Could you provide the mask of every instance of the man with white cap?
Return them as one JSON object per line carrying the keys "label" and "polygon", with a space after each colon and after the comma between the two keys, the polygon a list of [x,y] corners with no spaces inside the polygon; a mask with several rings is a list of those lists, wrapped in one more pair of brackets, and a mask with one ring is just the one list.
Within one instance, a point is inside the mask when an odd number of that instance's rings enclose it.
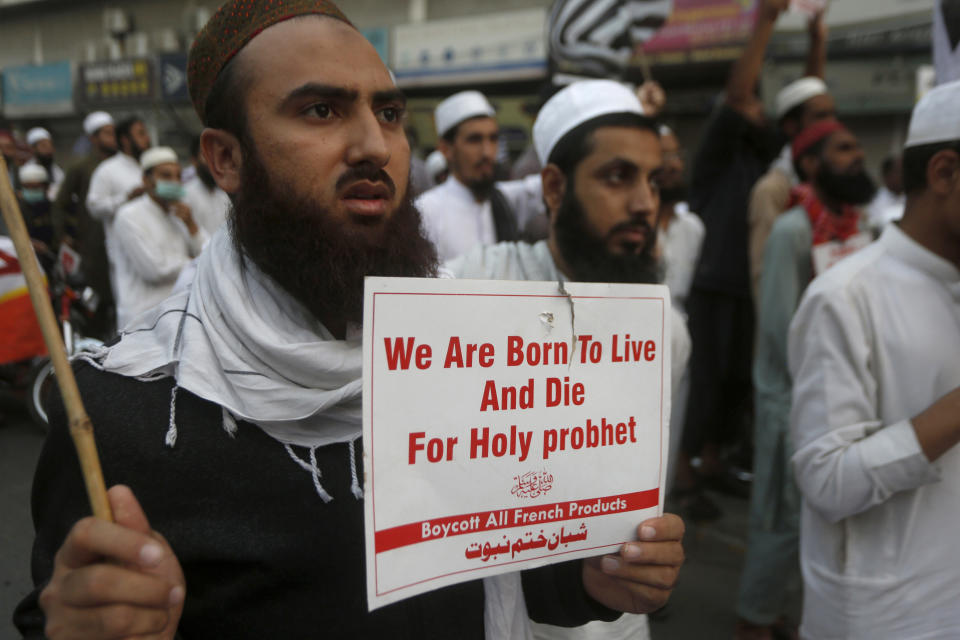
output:
{"label": "man with white cap", "polygon": [[792,163],[791,143],[798,134],[815,122],[835,117],[835,103],[823,78],[826,58],[826,29],[823,11],[810,18],[808,58],[804,76],[788,84],[779,91],[775,100],[775,113],[779,131],[785,142],[780,155],[767,172],[755,185],[750,197],[749,218],[749,243],[751,278],[755,302],[759,291],[759,283],[763,260],[763,249],[775,219],[788,208],[791,188],[800,182]]}
{"label": "man with white cap", "polygon": [[17,192],[19,203],[27,230],[43,267],[47,269],[52,265],[51,255],[54,250],[54,228],[51,212],[51,204],[47,194],[50,182],[49,174],[42,166],[35,164],[25,164],[18,169],[19,187]]}
{"label": "man with white cap", "polygon": [[[636,94],[619,83],[608,80],[579,81],[563,89],[545,103],[533,126],[534,145],[543,168],[541,175],[543,194],[549,213],[549,238],[533,244],[507,242],[478,248],[446,264],[445,270],[455,277],[477,279],[659,283],[663,276],[656,249],[659,206],[658,176],[662,168],[661,144],[656,124],[645,116]],[[593,622],[581,627],[565,628],[534,623],[534,638],[552,639],[649,638],[645,615],[625,615],[613,622]],[[691,347],[684,320],[674,308],[671,318],[672,328],[671,358],[674,393],[684,372]],[[520,592],[509,587],[509,580],[516,580],[516,574],[499,578],[502,593]]]}
{"label": "man with white cap", "polygon": [[68,168],[54,204],[54,220],[58,229],[72,227],[77,230],[74,238],[65,233],[57,233],[81,255],[81,267],[86,283],[98,293],[99,301],[96,312],[85,328],[88,335],[106,339],[112,331],[113,323],[114,303],[109,277],[109,266],[105,245],[103,224],[90,216],[86,206],[86,197],[90,186],[91,176],[99,164],[116,153],[117,145],[113,118],[106,111],[96,111],[87,115],[83,122],[83,129],[91,144],[91,149],[88,155]]}
{"label": "man with white cap", "polygon": [[55,152],[51,134],[48,130],[42,127],[35,127],[28,130],[26,138],[27,143],[31,149],[32,156],[27,164],[36,164],[42,166],[47,172],[50,177],[50,182],[48,188],[48,197],[52,200],[56,198],[58,190],[64,179],[64,173],[61,167],[56,164],[54,158]]}
{"label": "man with white cap", "polygon": [[495,173],[499,134],[495,110],[483,94],[476,91],[464,91],[446,98],[435,109],[435,120],[440,150],[446,158],[450,174],[445,182],[423,193],[415,202],[423,218],[424,229],[437,248],[440,260],[444,261],[460,256],[476,246],[518,240],[530,220],[543,214],[543,205],[540,196],[538,176],[531,176],[524,180],[496,183]]}
{"label": "man with white cap", "polygon": [[943,639],[960,637],[960,556],[956,551],[956,532],[960,527],[960,380],[960,115],[960,81],[935,87],[914,108],[903,156],[904,182],[907,199],[903,220],[886,226],[879,240],[812,281],[791,324],[788,353],[794,383],[791,429],[795,451],[793,463],[803,500],[801,524],[801,565],[805,584],[802,638],[853,638]]}
{"label": "man with white cap", "polygon": [[114,224],[114,238],[116,242],[117,323],[120,329],[141,312],[164,300],[172,291],[181,270],[199,254],[209,236],[195,221],[189,207],[183,203],[184,189],[180,180],[181,170],[176,154],[170,147],[154,147],[144,152],[140,159],[146,193],[119,208]]}
{"label": "man with white cap", "polygon": [[140,155],[152,146],[150,137],[142,120],[137,117],[130,117],[116,125],[115,130],[118,152],[101,163],[92,174],[86,200],[87,209],[91,216],[103,224],[107,254],[110,266],[110,279],[116,296],[116,282],[114,278],[116,263],[115,247],[112,239],[114,218],[121,205],[144,194],[143,173],[139,163]]}

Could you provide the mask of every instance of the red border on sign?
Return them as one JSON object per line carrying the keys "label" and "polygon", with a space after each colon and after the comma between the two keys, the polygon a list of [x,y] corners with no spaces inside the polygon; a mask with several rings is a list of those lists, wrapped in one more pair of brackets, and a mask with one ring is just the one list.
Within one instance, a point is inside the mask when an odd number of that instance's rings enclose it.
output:
{"label": "red border on sign", "polygon": [[[370,401],[370,419],[371,427],[370,448],[371,456],[369,468],[371,490],[370,495],[375,542],[373,564],[377,596],[382,596],[431,581],[459,574],[482,570],[490,567],[480,567],[456,571],[427,578],[384,591],[380,591],[377,555],[381,552],[377,547],[380,543],[380,534],[410,526],[418,526],[418,523],[378,531],[376,526],[374,445],[373,428],[374,368],[375,349],[371,348]],[[661,302],[661,345],[664,345],[665,317],[664,297],[642,296],[589,296],[545,294],[492,294],[470,293],[394,292],[374,292],[372,303],[371,334],[372,342],[376,345],[376,299],[379,295],[402,296],[498,297],[552,298],[583,299],[643,300],[652,300]],[[500,566],[597,549],[607,548],[613,545],[608,544],[599,546],[546,554],[498,564]],[[660,452],[660,465],[657,478],[662,477],[663,467],[662,451],[663,427],[663,407],[665,389],[663,359],[659,370],[661,375],[660,432],[661,441]],[[649,507],[636,507],[632,510],[655,507],[659,502],[659,486],[655,489],[629,494],[623,496],[641,496],[653,493],[654,501]],[[400,544],[381,550],[386,551],[405,545]],[[550,505],[540,505],[536,509],[549,508]],[[626,544],[629,540],[612,544]],[[517,528],[524,525],[516,525],[508,528]],[[661,353],[669,353],[665,350],[661,349]],[[563,519],[581,519],[576,517]],[[590,501],[598,498],[584,499]],[[608,513],[600,515],[613,515]]]}

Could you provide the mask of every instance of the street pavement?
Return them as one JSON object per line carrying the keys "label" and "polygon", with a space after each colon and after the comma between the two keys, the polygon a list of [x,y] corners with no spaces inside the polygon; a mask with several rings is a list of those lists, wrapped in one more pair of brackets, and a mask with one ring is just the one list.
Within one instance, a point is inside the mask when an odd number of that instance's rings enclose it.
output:
{"label": "street pavement", "polygon": [[[666,609],[651,619],[652,640],[724,640],[731,638],[736,619],[734,608],[746,540],[747,501],[710,493],[724,511],[724,516],[716,522],[701,526],[689,523],[684,543],[687,560],[681,572],[679,583]],[[12,626],[11,618],[14,607],[31,589],[29,558],[32,535],[29,501],[31,479],[43,439],[43,433],[30,422],[27,414],[9,399],[0,398],[0,412],[4,417],[0,427],[0,515],[0,590],[0,640],[12,640],[20,638]]]}
{"label": "street pavement", "polygon": [[30,511],[30,490],[34,468],[43,442],[43,432],[31,422],[25,410],[10,398],[0,398],[0,484],[0,567],[0,640],[12,640],[20,637],[12,625],[12,613],[16,605],[31,589],[29,560],[32,541],[32,525]]}

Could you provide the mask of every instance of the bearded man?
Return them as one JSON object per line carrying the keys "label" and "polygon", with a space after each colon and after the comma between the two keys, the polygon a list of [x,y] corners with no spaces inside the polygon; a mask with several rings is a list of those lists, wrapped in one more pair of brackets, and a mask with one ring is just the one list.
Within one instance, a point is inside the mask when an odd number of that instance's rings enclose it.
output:
{"label": "bearded man", "polygon": [[435,109],[435,120],[439,149],[445,158],[449,172],[448,179],[421,194],[417,201],[417,208],[422,212],[425,230],[435,245],[441,261],[454,259],[479,246],[529,237],[528,232],[538,226],[544,215],[539,176],[528,176],[521,180],[499,182],[495,180],[500,133],[495,110],[484,95],[476,91],[462,91],[443,100]]}
{"label": "bearded man", "polygon": [[857,138],[835,119],[815,123],[799,134],[793,142],[793,157],[796,170],[805,183],[793,193],[795,205],[776,220],[765,248],[758,309],[758,332],[753,369],[753,383],[755,388],[754,477],[751,498],[748,545],[738,604],[739,621],[736,637],[747,640],[772,638],[783,627],[796,626],[782,618],[788,608],[788,584],[799,582],[798,548],[800,499],[789,462],[794,450],[788,437],[792,384],[787,362],[787,340],[790,323],[807,286],[813,278],[850,253],[870,243],[867,221],[858,207],[871,201],[876,188],[864,168],[864,155]]}
{"label": "bearded man", "polygon": [[[192,46],[188,67],[190,94],[205,127],[200,144],[215,181],[233,198],[230,225],[221,229],[201,256],[192,286],[134,320],[114,345],[76,373],[97,432],[105,476],[109,490],[116,524],[83,517],[87,511],[62,409],[55,410],[33,489],[37,536],[32,563],[38,590],[22,603],[15,620],[26,636],[46,631],[49,638],[135,636],[217,638],[449,638],[505,637],[519,637],[496,610],[496,590],[476,581],[445,588],[370,612],[366,610],[360,450],[362,366],[360,331],[364,275],[430,276],[436,259],[407,195],[410,151],[403,130],[404,101],[375,50],[331,2],[311,0],[270,3],[233,0],[216,12]],[[682,556],[682,522],[670,515],[640,524],[641,542],[601,560],[569,562],[521,574],[529,614],[567,625],[619,615],[614,609],[644,612],[662,605],[672,588]]]}
{"label": "bearded man", "polygon": [[[550,221],[548,238],[533,245],[511,242],[480,248],[444,266],[454,277],[467,278],[553,281],[659,283],[662,279],[662,267],[657,256],[657,234],[660,205],[658,179],[663,169],[660,137],[655,123],[646,116],[636,94],[618,83],[606,79],[576,82],[557,93],[543,106],[533,127],[534,144],[543,168],[541,178]],[[594,622],[572,629],[545,624],[533,624],[534,637],[542,640],[621,638],[650,638],[645,615],[626,615],[613,622]],[[671,318],[671,368],[674,396],[686,368],[691,343],[682,316],[674,309]],[[509,575],[498,578],[501,583],[510,581]],[[500,587],[502,592],[510,592],[509,584]]]}

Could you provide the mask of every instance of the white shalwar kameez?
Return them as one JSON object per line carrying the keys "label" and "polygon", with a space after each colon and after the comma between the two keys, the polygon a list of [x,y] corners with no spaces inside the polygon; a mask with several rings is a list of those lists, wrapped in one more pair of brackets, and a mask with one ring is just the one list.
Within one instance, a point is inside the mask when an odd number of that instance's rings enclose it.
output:
{"label": "white shalwar kameez", "polygon": [[118,152],[99,164],[92,174],[86,200],[87,209],[92,217],[101,221],[104,227],[105,241],[111,276],[111,283],[116,291],[118,284],[115,276],[116,262],[114,234],[114,218],[119,208],[126,203],[130,192],[143,185],[143,171],[135,158],[122,152]]}
{"label": "white shalwar kameez", "polygon": [[910,420],[960,384],[960,269],[912,240],[895,224],[889,225],[877,242],[831,268],[810,285],[790,327],[789,364],[794,382],[791,427],[795,448],[793,463],[803,498],[801,526],[801,565],[805,586],[801,637],[811,639],[954,639],[960,637],[960,559],[956,542],[960,524],[960,447],[955,446],[932,464],[923,454]]}
{"label": "white shalwar kameez", "polygon": [[[495,244],[497,240],[491,201],[477,202],[472,192],[452,174],[447,180],[420,195],[415,202],[422,216],[424,230],[436,247],[441,264],[465,254],[477,246]],[[522,232],[529,221],[537,215],[543,215],[545,209],[542,199],[541,179],[538,174],[520,180],[496,183],[496,187],[503,195],[515,216],[517,231]]]}
{"label": "white shalwar kameez", "polygon": [[[555,264],[546,241],[541,241],[533,245],[522,243],[502,243],[477,249],[444,265],[440,273],[458,278],[543,281],[567,281]],[[613,622],[595,621],[579,627],[567,628],[530,622],[526,636],[540,640],[649,640],[649,630],[646,615],[625,614]],[[522,591],[519,587],[519,574],[513,573],[485,579],[485,586],[488,599],[494,594],[498,594],[501,601],[499,616],[507,620],[516,620],[516,612],[525,611]],[[671,356],[672,391],[675,396],[689,359],[691,344],[684,319],[676,310],[672,308]],[[502,594],[514,594],[511,602]],[[514,637],[521,637],[514,625]],[[488,625],[490,612],[488,607]]]}
{"label": "white shalwar kameez", "polygon": [[114,237],[117,247],[116,279],[117,323],[121,329],[138,314],[161,302],[171,294],[181,270],[199,254],[209,235],[201,228],[191,236],[185,224],[172,214],[167,212],[148,195],[144,195],[120,207],[114,222]]}

